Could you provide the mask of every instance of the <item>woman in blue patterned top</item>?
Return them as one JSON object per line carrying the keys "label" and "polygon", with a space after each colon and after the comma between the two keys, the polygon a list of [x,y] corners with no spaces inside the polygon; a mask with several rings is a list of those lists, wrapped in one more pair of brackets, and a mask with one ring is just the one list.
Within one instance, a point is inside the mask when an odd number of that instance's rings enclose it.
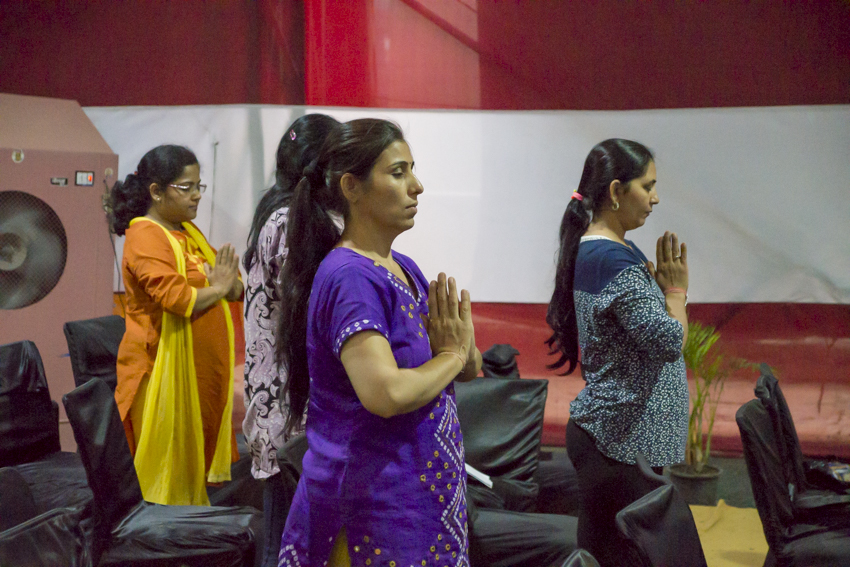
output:
{"label": "woman in blue patterned top", "polygon": [[581,369],[586,385],[571,404],[567,433],[567,451],[577,470],[581,496],[578,524],[578,546],[589,550],[603,566],[639,564],[615,527],[616,512],[652,490],[635,466],[635,454],[642,453],[653,467],[659,468],[683,461],[688,426],[688,385],[681,351],[687,337],[686,292],[688,283],[687,250],[674,234],[667,232],[657,241],[656,265],[649,261],[634,243],[625,238],[626,232],[641,227],[659,200],[656,188],[656,169],[652,153],[640,143],[621,139],[608,139],[594,147],[586,159],[580,184],[567,206],[560,229],[560,247],[555,288],[546,318],[554,333],[547,343],[560,358],[551,368],[566,366],[568,375],[575,369],[581,352]]}

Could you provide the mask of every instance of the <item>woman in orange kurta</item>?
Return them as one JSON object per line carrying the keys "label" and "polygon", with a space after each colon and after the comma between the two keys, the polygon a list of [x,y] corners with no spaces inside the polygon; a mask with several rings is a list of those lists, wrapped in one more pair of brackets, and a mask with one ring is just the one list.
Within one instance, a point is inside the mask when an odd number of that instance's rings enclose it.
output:
{"label": "woman in orange kurta", "polygon": [[[203,446],[203,477],[212,483],[229,479],[229,463],[239,457],[230,425],[233,389],[233,328],[225,300],[237,300],[243,292],[238,276],[238,259],[229,243],[217,252],[211,248],[192,221],[205,186],[200,183],[198,160],[189,149],[177,146],[160,146],[145,154],[136,172],[114,187],[111,194],[111,219],[114,232],[126,235],[122,266],[126,295],[126,331],[118,353],[116,400],[131,449],[136,455],[136,466],[146,499],[169,504],[206,504],[206,494],[196,486],[193,492],[182,488],[188,481],[182,476],[198,476],[200,464],[181,454],[171,456],[176,464],[174,470],[157,462],[140,463],[136,450],[144,443],[142,429],[147,404],[160,403],[166,406],[147,409],[153,417],[144,430],[155,436],[157,445],[164,437]],[[185,321],[183,338],[192,338],[179,352],[193,360],[168,361],[169,350],[161,345],[164,317],[172,317],[178,327]],[[202,436],[183,430],[183,406],[172,401],[173,385],[189,387],[188,407],[199,414]],[[144,454],[147,460],[164,458],[155,446]],[[152,397],[147,387],[153,383],[168,391]],[[156,374],[155,367],[160,355],[160,364],[175,363],[176,369],[166,366]],[[173,424],[172,431],[161,431],[163,424]],[[161,412],[181,414],[160,419]],[[151,472],[164,478],[142,478]],[[166,487],[159,491],[146,486]]]}

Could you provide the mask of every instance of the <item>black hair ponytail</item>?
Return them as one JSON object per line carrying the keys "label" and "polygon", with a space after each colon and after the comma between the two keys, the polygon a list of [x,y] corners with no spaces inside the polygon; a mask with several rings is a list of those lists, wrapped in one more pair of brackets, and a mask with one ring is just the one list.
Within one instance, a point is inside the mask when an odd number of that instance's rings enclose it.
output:
{"label": "black hair ponytail", "polygon": [[287,377],[280,395],[282,400],[288,396],[290,407],[285,429],[292,431],[301,425],[309,394],[309,371],[306,345],[308,304],[314,277],[322,261],[338,242],[342,233],[332,218],[332,213],[345,217],[348,211],[348,205],[341,192],[340,179],[347,172],[360,179],[366,179],[383,151],[393,142],[404,139],[400,127],[388,121],[373,119],[359,119],[341,125],[328,135],[317,158],[306,167],[290,201],[286,235],[289,252],[281,274],[281,286],[282,292],[280,316],[277,332],[276,354],[279,364],[287,369]]}
{"label": "black hair ponytail", "polygon": [[302,172],[308,164],[316,159],[323,143],[330,131],[339,125],[338,120],[324,114],[314,113],[300,117],[289,126],[279,142],[276,155],[275,184],[264,194],[255,211],[247,242],[247,248],[243,258],[243,265],[249,272],[256,258],[259,234],[265,224],[274,212],[289,205],[296,186],[302,177]]}
{"label": "black hair ponytail", "polygon": [[621,139],[608,139],[596,145],[587,156],[577,192],[582,197],[570,199],[562,219],[559,235],[560,246],[555,277],[555,287],[547,312],[546,321],[554,332],[546,342],[550,349],[550,355],[559,355],[559,359],[547,367],[555,370],[569,363],[565,374],[572,373],[579,360],[578,330],[575,310],[574,293],[575,266],[581,237],[589,227],[593,213],[608,205],[610,198],[608,191],[611,182],[618,180],[624,184],[643,175],[653,158],[652,153],[643,145],[633,141]]}

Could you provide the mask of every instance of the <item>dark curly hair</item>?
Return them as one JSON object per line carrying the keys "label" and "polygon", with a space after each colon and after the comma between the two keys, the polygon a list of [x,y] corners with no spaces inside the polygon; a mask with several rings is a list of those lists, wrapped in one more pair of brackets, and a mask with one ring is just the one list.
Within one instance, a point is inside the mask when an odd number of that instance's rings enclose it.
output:
{"label": "dark curly hair", "polygon": [[115,183],[110,192],[107,207],[110,227],[113,233],[123,235],[132,219],[147,214],[152,202],[149,188],[151,184],[156,183],[164,187],[179,177],[187,166],[198,164],[197,156],[186,147],[174,145],[160,145],[146,153],[137,166],[135,173],[127,175],[123,182],[119,181]]}

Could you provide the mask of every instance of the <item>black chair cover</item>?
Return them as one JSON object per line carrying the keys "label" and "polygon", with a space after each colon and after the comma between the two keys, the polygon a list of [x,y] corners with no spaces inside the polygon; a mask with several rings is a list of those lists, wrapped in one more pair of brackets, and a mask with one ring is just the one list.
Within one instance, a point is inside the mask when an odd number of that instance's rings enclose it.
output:
{"label": "black chair cover", "polygon": [[55,508],[75,508],[81,510],[91,503],[92,497],[92,492],[88,485],[85,470],[78,454],[69,452],[57,452],[44,457],[38,461],[17,465],[12,468],[18,472],[28,486],[38,510],[39,514]]}
{"label": "black chair cover", "polygon": [[278,452],[278,458],[279,464],[282,468],[286,465],[292,466],[299,476],[302,472],[302,462],[308,448],[307,438],[305,432],[301,434],[291,437]]}
{"label": "black chair cover", "polygon": [[92,561],[85,544],[86,539],[80,525],[76,510],[57,508],[35,517],[6,531],[0,532],[0,566],[53,567],[92,567]]}
{"label": "black chair cover", "polygon": [[64,508],[57,508],[40,515],[36,504],[25,479],[14,468],[2,468],[0,472],[0,565],[53,566],[82,566],[87,567],[90,563],[85,547],[85,538],[80,528],[78,511]]}
{"label": "black chair cover", "polygon": [[579,497],[580,493],[576,471],[567,453],[565,451],[551,453],[548,460],[540,459],[533,480],[539,487],[539,494],[537,500],[537,512],[551,514],[578,515]]}
{"label": "black chair cover", "polygon": [[511,567],[515,566],[546,567],[553,565],[561,565],[577,547],[577,518],[570,516],[543,514],[535,514],[478,508],[475,517],[470,524],[470,559],[473,567]]}
{"label": "black chair cover", "polygon": [[635,545],[644,567],[707,567],[696,526],[690,509],[669,479],[653,472],[643,455],[637,454],[637,464],[643,476],[658,487],[618,512],[616,519],[618,530]]}
{"label": "black chair cover", "polygon": [[509,344],[494,344],[491,348],[482,353],[482,369],[483,373],[486,378],[503,378],[516,379],[520,378],[518,367],[515,357],[520,353]]}
{"label": "black chair cover", "polygon": [[35,461],[60,450],[58,419],[58,405],[51,400],[40,354],[32,341],[21,341],[0,346],[0,467]]}
{"label": "black chair cover", "polygon": [[794,514],[798,517],[808,516],[807,520],[815,523],[850,527],[850,494],[843,486],[835,487],[816,486],[810,482],[800,444],[790,411],[778,382],[767,365],[763,364],[761,368],[762,373],[757,382],[755,394],[769,414],[774,434],[778,444],[777,448],[782,465],[783,475],[788,488]]}
{"label": "black chair cover", "polygon": [[38,510],[28,486],[25,481],[17,471],[9,467],[0,469],[0,532],[10,529],[38,515]]}
{"label": "black chair cover", "polygon": [[775,433],[771,416],[760,400],[751,400],[742,406],[736,414],[736,421],[740,430],[745,458],[756,504],[770,552],[764,565],[798,565],[817,566],[850,565],[850,527],[842,529],[831,529],[827,526],[802,521],[796,516],[785,477],[785,470],[780,442]]}
{"label": "black chair cover", "polygon": [[68,346],[75,385],[79,386],[93,378],[98,378],[106,382],[114,393],[117,384],[116,365],[119,346],[125,331],[125,322],[122,317],[115,315],[64,323],[63,328]]}
{"label": "black chair cover", "polygon": [[578,549],[574,551],[560,567],[600,567],[600,566],[594,557],[587,551],[583,549]]}
{"label": "black chair cover", "polygon": [[204,565],[245,566],[252,565],[256,556],[257,537],[262,533],[262,518],[256,509],[189,506],[162,506],[143,501],[132,458],[112,393],[106,383],[100,380],[91,380],[63,397],[93,495],[93,531],[92,554],[95,563],[101,565],[144,566],[200,566]]}
{"label": "black chair cover", "polygon": [[543,415],[548,389],[548,380],[508,380],[481,379],[455,385],[458,414],[463,432],[466,462],[488,475],[512,480],[531,481],[538,466],[538,455],[543,424]]}

